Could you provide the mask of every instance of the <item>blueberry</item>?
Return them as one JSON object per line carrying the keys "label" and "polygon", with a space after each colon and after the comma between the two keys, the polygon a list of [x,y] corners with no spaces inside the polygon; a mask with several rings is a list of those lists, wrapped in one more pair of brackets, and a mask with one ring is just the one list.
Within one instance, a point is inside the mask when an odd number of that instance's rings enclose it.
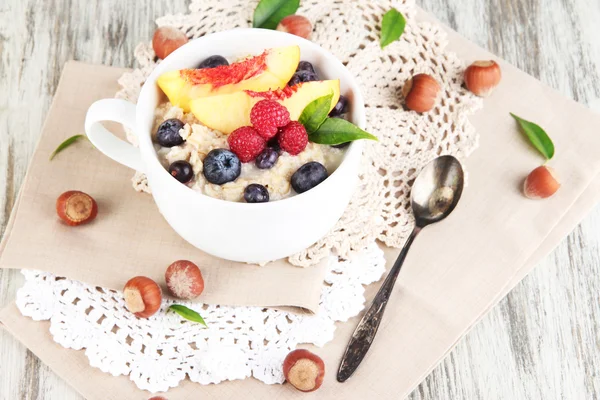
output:
{"label": "blueberry", "polygon": [[328,178],[328,173],[323,165],[317,162],[310,162],[300,167],[292,176],[291,180],[291,184],[294,190],[298,193],[303,193],[315,187]]}
{"label": "blueberry", "polygon": [[168,170],[171,175],[180,182],[185,184],[192,180],[193,176],[194,176],[193,169],[192,165],[186,161],[175,161],[170,165]]}
{"label": "blueberry", "polygon": [[182,144],[185,140],[180,136],[179,132],[184,126],[183,122],[177,119],[168,119],[163,122],[158,128],[156,135],[156,139],[159,144],[164,147],[173,147]]}
{"label": "blueberry", "polygon": [[281,152],[281,148],[278,139],[277,135],[276,137],[274,137],[267,142],[267,146],[270,148],[271,148],[276,151],[280,156]]}
{"label": "blueberry", "polygon": [[296,72],[295,72],[291,79],[288,83],[288,86],[294,86],[298,84],[303,82],[318,81],[319,77],[315,73],[310,71],[301,70]]}
{"label": "blueberry", "polygon": [[299,63],[296,71],[308,71],[316,74],[316,72],[313,65],[310,62],[306,61],[300,61]]}
{"label": "blueberry", "polygon": [[350,142],[345,142],[347,143],[336,144],[338,145],[332,145],[332,147],[336,148],[341,149],[345,148],[349,146]]}
{"label": "blueberry", "polygon": [[265,186],[258,184],[251,184],[246,187],[244,194],[244,198],[247,203],[263,203],[269,201],[269,193]]}
{"label": "blueberry", "polygon": [[279,157],[278,151],[272,148],[268,147],[257,156],[255,161],[255,165],[260,169],[269,169],[273,167],[276,163]]}
{"label": "blueberry", "polygon": [[330,117],[334,117],[339,116],[347,112],[348,108],[348,99],[344,96],[340,95],[338,102],[336,104],[329,114]]}
{"label": "blueberry", "polygon": [[218,55],[214,55],[214,56],[209,57],[203,61],[199,64],[198,69],[212,68],[219,67],[217,66],[229,65],[228,61],[223,57]]}
{"label": "blueberry", "polygon": [[214,149],[208,153],[203,162],[203,173],[206,179],[211,183],[221,185],[233,181],[239,177],[241,173],[241,163],[237,156],[231,151],[224,149]]}

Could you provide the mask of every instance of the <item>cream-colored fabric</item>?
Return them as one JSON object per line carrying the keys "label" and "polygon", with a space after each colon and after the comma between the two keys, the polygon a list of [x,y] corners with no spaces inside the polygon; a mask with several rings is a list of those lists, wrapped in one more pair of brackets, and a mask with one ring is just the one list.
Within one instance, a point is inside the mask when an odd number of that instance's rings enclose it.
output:
{"label": "cream-colored fabric", "polygon": [[[446,35],[439,26],[415,20],[415,0],[386,0],[372,1],[338,0],[334,1],[302,2],[298,13],[317,23],[311,39],[338,57],[356,77],[365,98],[368,130],[379,138],[380,143],[367,142],[361,171],[359,188],[342,218],[329,234],[307,249],[288,258],[292,264],[304,267],[317,264],[333,251],[344,258],[359,251],[377,238],[390,247],[401,247],[415,225],[409,209],[411,183],[419,172],[419,167],[439,155],[451,154],[464,159],[477,147],[478,136],[467,118],[481,107],[481,101],[462,87],[464,62],[446,49]],[[188,14],[166,16],[158,19],[157,24],[177,27],[193,38],[222,30],[248,26],[257,1],[237,0],[194,0]],[[405,81],[419,73],[429,73],[443,86],[440,103],[431,112],[424,114],[403,111],[402,87]],[[119,81],[123,88],[117,96],[135,102],[142,84],[155,65],[155,56],[150,43],[142,43],[136,49],[135,55],[140,67],[125,75]],[[407,26],[401,39],[382,50],[379,44],[378,30],[381,16],[393,5],[407,17]],[[134,180],[136,190],[149,191],[142,175],[136,174]],[[129,139],[135,144],[135,136],[130,134]]]}

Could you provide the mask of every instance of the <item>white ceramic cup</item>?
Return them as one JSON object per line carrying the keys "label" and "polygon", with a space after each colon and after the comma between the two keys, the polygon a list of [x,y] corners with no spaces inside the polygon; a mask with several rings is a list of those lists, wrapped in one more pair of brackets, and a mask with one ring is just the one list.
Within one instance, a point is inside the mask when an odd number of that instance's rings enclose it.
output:
{"label": "white ceramic cup", "polygon": [[[340,79],[342,93],[350,99],[350,120],[361,128],[365,126],[364,102],[357,83],[340,61],[316,44],[296,36],[276,31],[257,29],[236,29],[205,36],[192,41],[175,51],[158,65],[142,87],[137,105],[119,99],[106,99],[95,102],[88,110],[85,123],[86,134],[95,147],[114,160],[131,168],[146,174],[154,199],[161,213],[175,231],[195,247],[220,258],[241,262],[258,263],[286,257],[302,250],[319,240],[331,230],[343,213],[357,184],[362,145],[360,141],[351,143],[341,164],[323,183],[305,193],[269,203],[248,204],[225,201],[207,196],[180,183],[172,177],[159,161],[151,139],[155,109],[164,96],[155,81],[164,72],[186,68],[194,68],[205,58],[217,54],[232,59],[250,54],[257,55],[269,48],[298,44],[301,50],[301,59],[312,62],[323,79]],[[139,149],[116,137],[102,125],[100,121],[115,121],[133,130],[138,137]]]}

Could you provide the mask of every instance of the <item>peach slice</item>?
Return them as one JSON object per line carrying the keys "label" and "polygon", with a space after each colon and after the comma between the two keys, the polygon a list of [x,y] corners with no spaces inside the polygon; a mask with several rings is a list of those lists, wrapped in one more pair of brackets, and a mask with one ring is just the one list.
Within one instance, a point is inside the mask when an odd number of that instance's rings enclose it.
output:
{"label": "peach slice", "polygon": [[199,121],[208,127],[228,134],[238,128],[251,125],[250,118],[250,112],[254,104],[264,99],[274,100],[286,107],[290,114],[290,120],[297,120],[306,106],[315,99],[333,93],[330,111],[337,104],[340,94],[340,80],[328,80],[326,81],[312,81],[274,91],[258,92],[248,90],[225,95],[201,98],[191,101],[191,110]]}
{"label": "peach slice", "polygon": [[157,84],[167,96],[172,104],[181,108],[186,112],[190,112],[190,102],[195,99],[211,96],[228,94],[244,90],[250,90],[259,92],[279,89],[285,87],[296,70],[300,57],[300,50],[297,45],[266,50],[263,54],[240,61],[227,66],[220,66],[215,68],[199,69],[188,69],[172,71],[164,73],[157,79]]}

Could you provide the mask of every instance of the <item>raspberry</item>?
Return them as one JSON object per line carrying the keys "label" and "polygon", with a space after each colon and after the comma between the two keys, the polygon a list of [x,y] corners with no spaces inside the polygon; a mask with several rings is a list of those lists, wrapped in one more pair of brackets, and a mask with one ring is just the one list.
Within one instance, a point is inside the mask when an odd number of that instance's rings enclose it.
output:
{"label": "raspberry", "polygon": [[232,152],[237,155],[240,161],[245,163],[253,160],[266,148],[266,142],[258,133],[254,128],[248,126],[242,127],[235,130],[228,136],[228,143]]}
{"label": "raspberry", "polygon": [[264,139],[268,140],[277,134],[278,128],[286,126],[290,121],[290,115],[287,109],[276,101],[270,100],[261,100],[253,106],[250,115],[250,119],[253,126]]}
{"label": "raspberry", "polygon": [[296,155],[302,152],[306,148],[308,141],[308,135],[304,126],[300,123],[296,121],[293,121],[280,130],[278,140],[282,149],[292,155]]}

